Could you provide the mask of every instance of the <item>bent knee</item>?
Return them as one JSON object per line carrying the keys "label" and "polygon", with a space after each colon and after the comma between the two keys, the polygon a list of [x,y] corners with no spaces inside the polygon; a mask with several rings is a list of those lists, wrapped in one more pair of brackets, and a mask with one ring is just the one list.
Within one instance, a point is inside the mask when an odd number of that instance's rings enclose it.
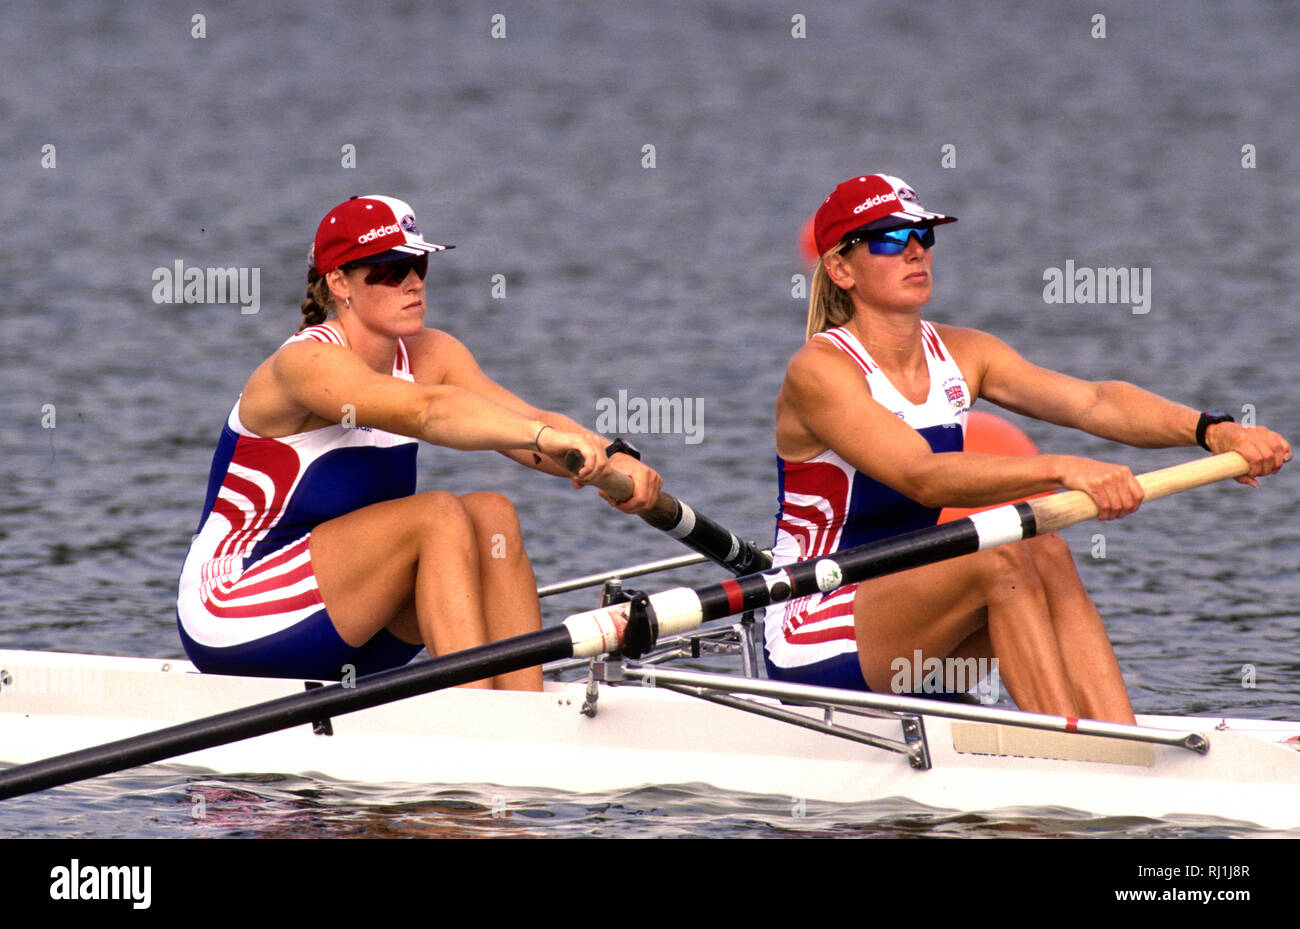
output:
{"label": "bent knee", "polygon": [[1043,583],[1049,590],[1049,596],[1086,594],[1074,557],[1066,541],[1053,532],[1050,535],[1029,540],[1028,545],[1034,564]]}
{"label": "bent knee", "polygon": [[987,589],[1003,588],[1009,584],[1017,588],[1028,588],[1039,591],[1043,590],[1041,580],[1030,551],[1025,543],[1011,543],[992,548],[980,553],[981,576]]}
{"label": "bent knee", "polygon": [[445,491],[425,491],[411,498],[414,503],[417,517],[422,527],[426,529],[440,532],[459,531],[469,534],[473,528],[473,522],[467,508],[456,494]]}
{"label": "bent knee", "polygon": [[1073,557],[1067,542],[1054,532],[1047,535],[1032,538],[1022,543],[1028,550],[1037,565],[1050,565],[1058,569],[1067,564],[1073,565]]}
{"label": "bent knee", "polygon": [[507,497],[495,492],[482,491],[466,494],[459,498],[464,508],[472,519],[479,531],[500,532],[519,535],[519,519],[514,505]]}
{"label": "bent knee", "polygon": [[978,557],[987,571],[1003,573],[1013,573],[1030,570],[1033,564],[1030,552],[1025,542],[1013,542],[994,547],[980,552]]}

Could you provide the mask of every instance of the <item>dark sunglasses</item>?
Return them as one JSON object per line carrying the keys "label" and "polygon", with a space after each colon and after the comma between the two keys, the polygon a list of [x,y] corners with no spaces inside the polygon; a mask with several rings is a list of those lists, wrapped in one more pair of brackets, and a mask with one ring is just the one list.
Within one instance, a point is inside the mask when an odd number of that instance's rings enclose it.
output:
{"label": "dark sunglasses", "polygon": [[854,245],[865,242],[870,253],[874,255],[897,255],[904,251],[913,233],[922,247],[928,249],[934,245],[935,239],[933,226],[921,227],[907,227],[882,231],[866,232],[855,234],[846,240],[840,250],[841,254],[845,253]]}
{"label": "dark sunglasses", "polygon": [[410,271],[414,270],[421,281],[426,278],[428,267],[428,254],[424,254],[404,259],[373,264],[360,264],[356,266],[369,269],[364,282],[370,285],[400,286],[406,279]]}

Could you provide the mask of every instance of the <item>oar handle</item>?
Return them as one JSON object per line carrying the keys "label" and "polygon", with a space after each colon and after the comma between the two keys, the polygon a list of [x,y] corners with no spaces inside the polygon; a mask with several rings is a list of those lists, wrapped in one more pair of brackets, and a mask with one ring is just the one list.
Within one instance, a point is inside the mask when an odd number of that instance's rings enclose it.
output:
{"label": "oar handle", "polygon": [[[1235,451],[1177,465],[1139,475],[1137,479],[1144,491],[1146,500],[1152,500],[1211,483],[1248,474],[1250,467],[1244,458]],[[1098,508],[1093,500],[1083,491],[1068,491],[1049,496],[1031,499],[1027,502],[1034,511],[1038,535],[1064,528],[1097,516]]]}
{"label": "oar handle", "polygon": [[[658,500],[651,510],[641,515],[644,520],[654,527],[663,531],[670,531],[678,522],[681,512],[681,504],[667,492],[661,491]],[[620,471],[612,470],[606,477],[594,485],[618,502],[623,502],[632,496],[634,487],[632,479]],[[565,465],[571,473],[577,473],[583,465],[583,456],[574,449],[565,456]]]}
{"label": "oar handle", "polygon": [[[638,514],[648,524],[678,540],[688,547],[738,575],[744,575],[770,566],[771,558],[751,543],[743,541],[721,525],[697,512],[662,489],[651,510]],[[619,503],[627,499],[633,494],[633,481],[620,471],[611,471],[607,477],[596,483],[597,487]],[[581,454],[574,449],[565,456],[565,465],[572,474],[578,472],[584,463]]]}

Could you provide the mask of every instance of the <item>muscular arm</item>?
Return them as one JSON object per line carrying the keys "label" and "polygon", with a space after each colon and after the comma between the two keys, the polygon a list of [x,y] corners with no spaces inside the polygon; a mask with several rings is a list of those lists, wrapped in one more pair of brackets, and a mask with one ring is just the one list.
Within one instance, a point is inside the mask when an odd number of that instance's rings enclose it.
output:
{"label": "muscular arm", "polygon": [[[420,339],[413,355],[413,364],[423,356],[428,358],[435,377],[443,384],[463,389],[527,418],[550,426],[565,433],[581,435],[603,449],[609,441],[588,430],[569,417],[534,407],[494,381],[484,373],[469,350],[456,338],[440,331],[428,330]],[[633,494],[621,504],[606,496],[606,500],[625,512],[638,513],[649,509],[657,502],[662,483],[660,475],[634,458],[623,454],[615,454],[610,464],[633,480]],[[553,475],[571,477],[560,461],[526,450],[502,448],[501,452],[522,465]]]}
{"label": "muscular arm", "polygon": [[[1132,446],[1150,448],[1194,445],[1199,411],[1122,381],[1088,382],[1032,364],[995,337],[975,330],[940,327],[944,339],[955,353],[960,352],[973,375],[972,391],[1005,408],[1060,425],[1068,426]],[[1292,456],[1290,446],[1281,436],[1261,427],[1244,427],[1234,423],[1211,425],[1206,440],[1214,452],[1237,451],[1252,465],[1251,475],[1238,480],[1254,485],[1254,477],[1275,472]]]}
{"label": "muscular arm", "polygon": [[976,330],[940,327],[942,336],[953,352],[961,357],[971,391],[1007,409],[1059,425],[1067,426],[1132,446],[1152,448],[1195,444],[1195,429],[1199,412],[1122,381],[1088,382],[1032,364],[996,337]]}
{"label": "muscular arm", "polygon": [[[259,369],[248,385],[264,407],[266,397],[278,396],[326,421],[374,428],[422,439],[431,443],[464,450],[532,448],[544,422],[496,403],[491,399],[452,384],[415,384],[373,371],[352,352],[340,346],[305,341],[282,347],[264,369]],[[558,427],[541,432],[541,451],[561,457],[573,448],[581,452],[587,461],[579,477],[586,483],[606,474],[603,452],[597,442]]]}
{"label": "muscular arm", "polygon": [[[494,381],[485,374],[464,344],[447,333],[437,332],[427,334],[436,338],[436,344],[430,347],[437,358],[442,384],[454,386],[488,399],[498,405],[528,418],[564,431],[590,435],[597,441],[607,444],[601,437],[587,430],[575,421],[564,415],[534,407]],[[502,448],[502,453],[521,464],[552,475],[568,477],[568,473],[559,463],[525,450]]]}
{"label": "muscular arm", "polygon": [[927,507],[985,505],[1064,486],[1067,456],[1010,457],[967,453],[933,453],[925,439],[873,398],[860,371],[845,354],[817,340],[807,343],[790,362],[778,401],[778,450],[786,459],[805,460],[830,447],[855,468]]}
{"label": "muscular arm", "polygon": [[[777,403],[777,448],[785,459],[804,462],[830,447],[855,468],[927,507],[985,505],[1057,488],[1085,490],[1097,504],[1101,519],[1117,518],[1136,510],[1144,493],[1128,468],[1073,456],[1045,455],[1024,457],[932,452],[925,439],[873,399],[861,372],[846,355],[820,340],[811,340],[791,360]],[[943,340],[958,359],[972,392],[1017,412],[1135,446],[1160,447],[1194,444],[1199,412],[1123,382],[1087,382],[1032,365],[998,339],[976,330],[939,327]],[[1209,428],[1206,441],[1215,452],[1238,450],[1251,465],[1251,473],[1241,481],[1253,485],[1255,476],[1274,472],[1292,455],[1286,440],[1266,429],[1227,423]]]}

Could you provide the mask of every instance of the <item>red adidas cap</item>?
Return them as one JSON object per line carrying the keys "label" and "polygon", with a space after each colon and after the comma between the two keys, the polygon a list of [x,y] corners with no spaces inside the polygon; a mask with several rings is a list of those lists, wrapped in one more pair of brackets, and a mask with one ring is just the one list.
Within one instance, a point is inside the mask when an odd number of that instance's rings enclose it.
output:
{"label": "red adidas cap", "polygon": [[404,201],[381,195],[365,195],[351,198],[330,210],[319,224],[310,259],[317,272],[323,275],[342,265],[390,251],[414,255],[440,251],[455,247],[425,241],[416,224],[412,208]]}
{"label": "red adidas cap", "polygon": [[839,184],[817,211],[814,218],[814,239],[818,255],[823,255],[841,242],[846,235],[864,229],[887,229],[919,224],[934,225],[955,222],[956,218],[925,210],[921,205],[914,190],[899,178],[890,175],[874,174],[854,178]]}

